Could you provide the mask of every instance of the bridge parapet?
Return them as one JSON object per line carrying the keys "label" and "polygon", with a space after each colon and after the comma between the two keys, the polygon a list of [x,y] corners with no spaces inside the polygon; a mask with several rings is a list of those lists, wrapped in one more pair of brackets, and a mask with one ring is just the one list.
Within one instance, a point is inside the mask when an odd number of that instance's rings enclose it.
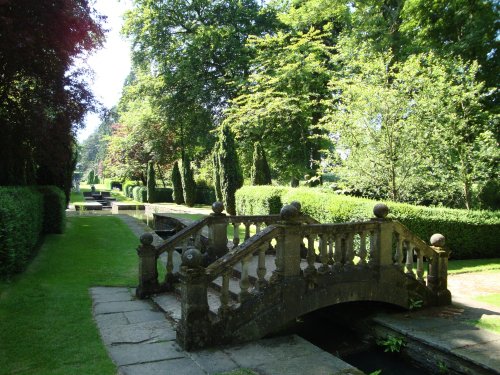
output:
{"label": "bridge parapet", "polygon": [[[299,204],[284,207],[280,215],[258,216],[228,216],[214,203],[214,214],[187,227],[153,250],[151,245],[143,241],[138,250],[140,258],[140,284],[136,291],[139,298],[173,288],[173,282],[179,281],[181,295],[182,317],[177,328],[178,342],[187,349],[202,347],[214,343],[245,340],[260,337],[270,332],[275,326],[316,309],[337,303],[359,300],[374,300],[392,303],[408,308],[412,296],[419,296],[426,305],[451,303],[451,296],[447,288],[447,261],[449,252],[443,248],[444,236],[433,237],[430,247],[400,223],[386,218],[387,206],[374,208],[375,218],[361,222],[334,224],[321,224],[301,213]],[[201,256],[199,249],[201,230],[208,227],[209,237],[205,256],[211,261],[205,268],[198,260]],[[167,275],[164,282],[157,281],[156,260],[163,251],[167,253]],[[178,277],[173,276],[172,253],[178,247],[182,248],[183,262]],[[217,309],[209,306],[209,298],[218,298]],[[228,250],[228,225],[233,227],[232,239]],[[218,294],[210,293],[211,283],[218,283]],[[427,281],[424,278],[426,263],[428,267]],[[251,236],[250,226],[255,229],[255,235]],[[239,233],[243,227],[242,240]],[[235,291],[235,276],[238,286]]]}

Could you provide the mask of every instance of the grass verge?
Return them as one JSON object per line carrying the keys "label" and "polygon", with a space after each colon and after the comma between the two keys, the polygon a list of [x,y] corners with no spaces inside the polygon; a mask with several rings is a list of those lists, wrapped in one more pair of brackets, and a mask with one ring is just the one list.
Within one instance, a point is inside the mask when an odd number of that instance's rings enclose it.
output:
{"label": "grass verge", "polygon": [[497,334],[500,334],[500,317],[496,316],[484,316],[479,320],[477,320],[469,321],[469,323],[477,327],[491,331]]}
{"label": "grass verge", "polygon": [[135,250],[137,239],[119,218],[109,217],[82,217],[68,217],[68,226],[64,235],[48,235],[37,257],[25,272],[8,284],[0,284],[0,373],[5,374],[100,374],[116,374],[116,368],[107,355],[92,318],[92,304],[88,289],[96,285],[123,286],[135,286],[137,275],[137,256]]}

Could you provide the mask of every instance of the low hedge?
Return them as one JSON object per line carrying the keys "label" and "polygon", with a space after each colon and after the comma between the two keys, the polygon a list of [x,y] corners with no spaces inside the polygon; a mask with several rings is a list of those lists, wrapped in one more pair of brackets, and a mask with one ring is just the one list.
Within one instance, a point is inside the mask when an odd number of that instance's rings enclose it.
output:
{"label": "low hedge", "polygon": [[214,187],[212,187],[196,186],[196,196],[195,203],[200,204],[212,205],[216,200],[215,190]]}
{"label": "low hedge", "polygon": [[44,204],[42,194],[34,188],[28,187],[0,187],[0,277],[6,278],[15,273],[23,270],[34,251],[42,233]]}
{"label": "low hedge", "polygon": [[[500,211],[474,211],[440,208],[433,208],[390,202],[385,202],[389,207],[391,212],[389,217],[400,221],[421,238],[427,242],[431,235],[435,233],[442,233],[446,238],[447,245],[452,251],[452,259],[488,258],[500,256]],[[373,217],[373,207],[377,202],[372,200],[334,194],[320,189],[275,187],[253,187],[247,186],[237,191],[236,196],[238,214],[267,214],[278,213],[281,206],[295,200],[302,204],[302,211],[323,223],[332,222],[336,223],[362,220]]]}
{"label": "low hedge", "polygon": [[132,190],[132,197],[135,201],[140,202],[147,202],[147,188],[143,186],[134,186]]}
{"label": "low hedge", "polygon": [[64,229],[66,216],[65,214],[66,204],[66,200],[64,192],[60,189],[54,186],[40,186],[36,189],[43,195],[44,206],[43,227],[43,233],[53,233],[58,234],[63,233]]}
{"label": "low hedge", "polygon": [[123,191],[126,197],[131,198],[133,198],[133,188],[140,185],[137,182],[133,181],[126,181],[123,186]]}
{"label": "low hedge", "polygon": [[119,189],[121,192],[123,186],[122,182],[118,180],[108,179],[104,179],[103,182],[104,185],[107,190],[112,190],[115,188]]}
{"label": "low hedge", "polygon": [[259,215],[278,214],[283,206],[281,197],[286,190],[286,187],[279,187],[269,186],[245,186],[236,191],[236,211],[238,215]]}

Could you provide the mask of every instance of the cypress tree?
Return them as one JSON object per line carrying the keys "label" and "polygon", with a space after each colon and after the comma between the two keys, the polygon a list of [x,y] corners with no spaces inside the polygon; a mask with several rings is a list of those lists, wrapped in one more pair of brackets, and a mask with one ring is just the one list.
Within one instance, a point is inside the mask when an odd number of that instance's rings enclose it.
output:
{"label": "cypress tree", "polygon": [[179,170],[178,161],[175,161],[172,171],[172,175],[171,177],[173,188],[173,199],[176,204],[180,204],[184,203],[183,190],[182,188],[181,175]]}
{"label": "cypress tree", "polygon": [[214,185],[214,187],[216,198],[217,201],[221,202],[223,201],[221,189],[220,178],[220,167],[218,157],[218,152],[219,144],[217,141],[214,146],[214,149],[212,154],[213,162]]}
{"label": "cypress tree", "polygon": [[270,170],[265,154],[264,150],[260,142],[256,142],[254,146],[253,161],[251,172],[251,185],[271,185],[271,174]]}
{"label": "cypress tree", "polygon": [[94,184],[94,179],[95,175],[94,174],[94,170],[90,170],[88,173],[87,180],[87,184]]}
{"label": "cypress tree", "polygon": [[154,167],[153,161],[150,160],[148,163],[147,172],[147,202],[152,203],[156,202],[155,197],[156,184]]}
{"label": "cypress tree", "polygon": [[226,211],[231,215],[236,215],[235,193],[243,184],[243,178],[236,150],[234,139],[228,126],[224,125],[221,130],[219,137],[218,160],[220,171],[220,180],[221,192]]}
{"label": "cypress tree", "polygon": [[181,171],[182,171],[181,175],[181,179],[184,199],[186,205],[190,207],[194,206],[195,201],[196,197],[196,185],[194,180],[193,173],[191,166],[190,159],[186,156],[184,156],[182,162],[181,167],[182,165]]}

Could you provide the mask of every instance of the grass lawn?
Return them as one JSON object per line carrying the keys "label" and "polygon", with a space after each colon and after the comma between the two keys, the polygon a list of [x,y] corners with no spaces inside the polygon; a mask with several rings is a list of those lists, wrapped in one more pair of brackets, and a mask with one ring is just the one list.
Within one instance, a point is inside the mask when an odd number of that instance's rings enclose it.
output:
{"label": "grass lawn", "polygon": [[489,295],[484,295],[476,297],[475,299],[478,301],[487,303],[495,306],[500,307],[500,294],[487,294]]}
{"label": "grass lawn", "polygon": [[484,316],[479,320],[470,321],[469,323],[477,327],[491,331],[495,333],[500,334],[500,317],[496,316]]}
{"label": "grass lawn", "polygon": [[451,274],[467,273],[472,272],[500,271],[500,258],[493,258],[491,259],[483,259],[461,260],[450,260],[448,264],[448,273]]}
{"label": "grass lawn", "polygon": [[99,337],[97,328],[92,319],[92,304],[88,288],[97,285],[122,286],[134,286],[137,282],[137,257],[136,253],[137,239],[119,218],[109,217],[69,217],[65,235],[48,235],[38,255],[26,271],[8,284],[4,282],[0,286],[0,374],[93,374],[116,374],[116,368],[108,357]]}

